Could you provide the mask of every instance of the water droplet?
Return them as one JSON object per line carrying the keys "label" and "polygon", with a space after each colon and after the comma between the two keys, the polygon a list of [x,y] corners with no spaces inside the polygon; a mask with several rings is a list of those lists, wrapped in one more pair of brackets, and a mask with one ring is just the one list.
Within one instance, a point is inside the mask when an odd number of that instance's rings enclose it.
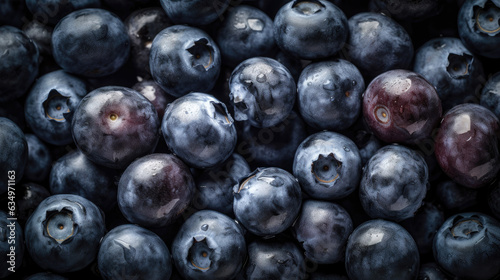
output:
{"label": "water droplet", "polygon": [[266,75],[261,73],[261,75],[260,73],[257,77],[257,81],[260,83],[263,83],[267,81],[267,79]]}
{"label": "water droplet", "polygon": [[330,99],[331,102],[334,102],[335,101],[335,97],[333,96],[331,96]]}
{"label": "water droplet", "polygon": [[327,81],[323,83],[323,89],[331,91],[335,90],[337,87],[333,82],[331,79],[328,79]]}
{"label": "water droplet", "polygon": [[350,152],[350,149],[347,147],[343,147],[343,148],[346,152]]}
{"label": "water droplet", "polygon": [[352,86],[355,86],[357,83],[355,80],[352,80]]}
{"label": "water droplet", "polygon": [[201,226],[201,230],[206,231],[207,231],[209,227],[208,224],[204,224]]}
{"label": "water droplet", "polygon": [[248,19],[248,24],[250,28],[251,29],[255,31],[262,31],[265,25],[265,23],[259,19]]}

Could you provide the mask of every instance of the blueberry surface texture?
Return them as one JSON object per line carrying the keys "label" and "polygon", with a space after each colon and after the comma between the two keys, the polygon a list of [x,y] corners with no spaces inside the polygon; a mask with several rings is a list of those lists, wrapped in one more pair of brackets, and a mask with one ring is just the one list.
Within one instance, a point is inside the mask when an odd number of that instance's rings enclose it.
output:
{"label": "blueberry surface texture", "polygon": [[500,119],[500,71],[489,78],[482,90],[480,98],[480,105],[481,105],[491,110],[496,116],[496,117]]}
{"label": "blueberry surface texture", "polygon": [[84,198],[76,195],[66,194],[52,195],[46,199],[39,205],[26,223],[25,232],[26,239],[25,239],[27,250],[35,263],[44,269],[58,273],[72,272],[80,270],[90,264],[96,257],[98,252],[100,239],[105,235],[104,213],[95,204]]}
{"label": "blueberry surface texture", "polygon": [[25,169],[24,178],[31,181],[36,181],[40,182],[45,180],[48,176],[51,170],[52,158],[50,151],[47,145],[37,137],[32,134],[25,134],[26,139],[28,146],[28,161]]}
{"label": "blueberry surface texture", "polygon": [[378,150],[373,157],[369,160],[364,169],[359,191],[360,201],[366,213],[373,218],[381,218],[391,220],[398,222],[414,216],[414,214],[420,207],[427,192],[429,175],[427,164],[421,155],[415,151],[400,145],[393,144],[384,147]]}
{"label": "blueberry surface texture", "polygon": [[219,48],[210,36],[202,30],[197,28],[183,25],[175,25],[167,28],[162,31],[155,37],[151,47],[150,58],[150,69],[153,79],[169,94],[178,98],[191,92],[208,92],[213,88],[220,72],[221,62],[221,56]]}
{"label": "blueberry surface texture", "polygon": [[135,161],[123,172],[118,185],[118,205],[123,215],[131,222],[147,227],[162,227],[171,224],[187,207],[191,201],[195,186],[195,182],[189,169],[181,160],[174,156],[169,154],[150,154]]}
{"label": "blueberry surface texture", "polygon": [[347,244],[345,262],[347,273],[350,279],[356,280],[357,279],[417,279],[420,263],[420,259],[416,243],[408,232],[401,226],[393,222],[379,219],[375,219],[366,222],[357,227],[350,236]]}
{"label": "blueberry surface texture", "polygon": [[63,17],[76,10],[87,8],[100,8],[101,4],[100,0],[26,0],[26,5],[30,12],[33,14],[33,18],[37,21],[45,25],[45,24],[56,25]]}
{"label": "blueberry surface texture", "polygon": [[247,250],[245,240],[241,226],[225,215],[215,211],[209,210],[202,210],[195,213],[187,219],[177,233],[172,245],[172,254],[175,265],[180,275],[185,279],[193,280],[202,279],[212,279],[217,280],[228,279],[232,279],[239,273],[243,266],[244,261],[247,256]]}
{"label": "blueberry surface texture", "polygon": [[6,118],[0,117],[0,148],[0,170],[3,180],[0,181],[0,194],[8,191],[9,180],[10,180],[10,184],[15,186],[16,182],[20,182],[23,176],[25,168],[29,160],[28,145],[26,138],[22,130],[12,121]]}
{"label": "blueberry surface texture", "polygon": [[88,92],[86,82],[83,80],[62,70],[58,70],[41,76],[35,83],[31,89],[26,99],[25,106],[25,117],[27,124],[39,138],[48,143],[54,145],[64,145],[71,144],[73,141],[71,130],[71,124],[74,112],[82,99]]}
{"label": "blueberry surface texture", "polygon": [[296,84],[291,74],[287,68],[274,59],[262,57],[255,57],[246,60],[239,64],[233,71],[229,80],[230,97],[231,103],[234,107],[236,121],[247,121],[253,126],[261,128],[270,127],[284,121],[291,112],[295,103],[296,93]]}
{"label": "blueberry surface texture", "polygon": [[141,278],[155,280],[169,280],[172,273],[172,262],[169,249],[157,234],[136,225],[129,224],[116,227],[106,234],[101,242],[97,259],[99,270],[104,279],[128,279]]}
{"label": "blueberry surface texture", "polygon": [[303,191],[313,198],[324,200],[330,200],[339,199],[345,197],[354,191],[359,184],[361,177],[362,170],[361,159],[358,148],[352,140],[341,134],[333,132],[325,131],[311,135],[302,142],[296,151],[293,166],[293,173],[299,181]]}
{"label": "blueberry surface texture", "polygon": [[274,19],[274,32],[275,40],[280,49],[289,54],[299,58],[308,60],[321,59],[333,56],[343,47],[348,37],[349,29],[347,19],[343,11],[329,1],[319,0],[308,1],[298,0],[294,0],[289,2],[281,7]]}
{"label": "blueberry surface texture", "polygon": [[230,0],[190,0],[186,1],[170,0],[159,0],[162,6],[171,20],[177,24],[185,24],[197,26],[201,26],[209,24],[224,17],[223,13],[230,6],[231,2]]}
{"label": "blueberry surface texture", "polygon": [[160,121],[154,105],[145,97],[136,91],[125,87],[108,86],[96,89],[85,96],[74,113],[72,123],[72,132],[74,141],[78,148],[92,161],[97,164],[116,169],[124,169],[135,159],[150,153],[156,148],[160,135]]}
{"label": "blueberry surface texture", "polygon": [[177,99],[168,105],[164,115],[161,127],[165,141],[174,154],[175,154],[189,165],[198,168],[206,168],[213,167],[225,161],[232,153],[236,145],[237,139],[237,134],[234,122],[225,105],[210,94],[194,92]]}
{"label": "blueberry surface texture", "polygon": [[433,250],[436,261],[444,270],[461,279],[493,279],[500,274],[500,250],[498,250],[500,242],[500,222],[488,215],[476,212],[467,212],[453,215],[446,220],[437,232],[434,239]]}
{"label": "blueberry surface texture", "polygon": [[286,171],[278,168],[271,167],[267,168],[258,169],[245,177],[241,178],[239,183],[234,186],[234,200],[233,209],[237,220],[250,232],[259,236],[270,236],[278,234],[282,232],[292,225],[299,212],[302,201],[302,197],[299,184],[297,180],[293,175]]}
{"label": "blueberry surface texture", "polygon": [[55,60],[65,71],[76,74],[88,77],[102,77],[114,73],[127,61],[130,51],[130,42],[125,25],[116,15],[106,10],[93,8],[74,11],[62,19],[55,27],[52,36],[52,52]]}

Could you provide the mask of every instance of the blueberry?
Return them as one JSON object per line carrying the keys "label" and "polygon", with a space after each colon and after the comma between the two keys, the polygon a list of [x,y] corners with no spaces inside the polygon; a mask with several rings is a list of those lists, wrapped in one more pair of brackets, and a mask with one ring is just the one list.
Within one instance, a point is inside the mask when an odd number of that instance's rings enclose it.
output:
{"label": "blueberry", "polygon": [[433,246],[434,257],[437,263],[446,271],[461,279],[492,279],[499,275],[500,271],[500,249],[500,222],[489,216],[482,213],[474,212],[454,214],[445,221],[436,234]]}
{"label": "blueberry", "polygon": [[358,148],[350,139],[345,136],[334,132],[324,131],[311,135],[305,139],[296,150],[293,168],[293,173],[299,181],[302,188],[307,194],[313,198],[324,200],[328,200],[339,199],[345,197],[354,191],[357,187],[361,178],[361,160]]}
{"label": "blueberry", "polygon": [[48,143],[55,145],[64,145],[71,144],[73,140],[71,132],[71,124],[74,112],[82,99],[88,93],[86,83],[81,79],[62,70],[59,70],[46,74],[39,78],[31,89],[26,99],[25,106],[25,116],[27,124],[40,139]]}
{"label": "blueberry", "polygon": [[456,182],[464,186],[472,188],[478,188],[488,184],[495,178],[500,169],[500,148],[499,143],[500,127],[500,123],[497,117],[489,110],[482,106],[474,104],[462,104],[456,106],[446,113],[442,121],[435,142],[435,152],[438,162],[444,173]]}
{"label": "blueberry", "polygon": [[26,6],[25,1],[21,0],[2,0],[2,7],[0,10],[0,25],[9,25],[20,28],[25,22],[22,20],[27,18],[29,12]]}
{"label": "blueberry", "polygon": [[0,182],[0,194],[8,191],[9,184],[15,187],[16,182],[20,182],[29,159],[28,146],[25,136],[21,129],[12,121],[6,118],[0,117],[0,147],[2,147],[0,150],[0,173],[3,179]]}
{"label": "blueberry", "polygon": [[326,61],[309,64],[301,73],[298,83],[298,104],[301,116],[303,117],[307,124],[317,129],[339,131],[344,130],[353,125],[358,118],[361,112],[361,108],[362,94],[365,89],[365,84],[362,76],[358,69],[351,63],[345,60],[340,59],[338,60]]}
{"label": "blueberry", "polygon": [[189,169],[181,160],[174,156],[169,154],[151,154],[138,159],[128,166],[121,176],[118,186],[118,205],[121,211],[128,221],[147,227],[163,227],[172,224],[175,219],[186,209],[191,201],[194,192],[195,184],[194,180]]}
{"label": "blueberry", "polygon": [[132,88],[146,97],[154,106],[158,114],[159,119],[162,120],[166,109],[167,105],[175,100],[175,98],[167,94],[158,84],[151,80],[144,80],[139,82],[132,86]]}
{"label": "blueberry", "polygon": [[61,20],[54,29],[52,36],[52,51],[55,61],[67,72],[90,77],[100,77],[112,74],[118,70],[128,59],[130,50],[130,43],[125,26],[121,20],[115,15],[108,11],[102,9],[88,8],[72,12]]}
{"label": "blueberry", "polygon": [[122,225],[113,229],[105,235],[101,242],[98,254],[98,266],[100,274],[106,279],[132,279],[140,276],[141,278],[155,280],[169,280],[172,273],[172,263],[169,250],[165,244],[158,235],[148,230],[135,225]]}
{"label": "blueberry", "polygon": [[446,276],[441,270],[437,264],[433,262],[429,263],[422,264],[419,271],[418,280],[445,280],[449,279]]}
{"label": "blueberry", "polygon": [[97,165],[91,161],[80,151],[76,150],[69,153],[55,161],[50,172],[50,192],[53,194],[73,194],[81,196],[91,201],[107,213],[116,203],[117,199],[116,195],[117,191],[116,178],[117,174],[114,170],[102,167]]}
{"label": "blueberry", "polygon": [[373,10],[379,12],[386,14],[394,18],[399,21],[406,21],[419,22],[423,20],[440,14],[443,8],[446,1],[440,0],[426,0],[422,1],[402,0],[374,0],[369,2]]}
{"label": "blueberry", "polygon": [[301,0],[295,0],[287,3],[278,11],[274,20],[274,32],[275,40],[280,49],[289,54],[302,59],[306,59],[310,60],[326,58],[332,56],[342,49],[347,39],[349,31],[347,19],[342,10],[332,3],[328,1],[320,0],[307,1]]}
{"label": "blueberry", "polygon": [[15,220],[10,220],[11,216],[4,211],[0,211],[0,255],[1,253],[0,262],[0,278],[4,278],[13,274],[21,268],[24,256],[23,230],[19,223]]}
{"label": "blueberry", "polygon": [[462,211],[470,207],[477,205],[479,200],[478,197],[478,190],[469,188],[462,186],[455,182],[450,179],[445,181],[438,183],[435,190],[436,192],[436,197],[445,210],[458,211]]}
{"label": "blueberry", "polygon": [[245,60],[234,69],[229,81],[230,97],[231,102],[234,107],[236,121],[247,121],[253,126],[261,128],[273,126],[285,120],[292,110],[295,102],[296,92],[296,86],[293,78],[287,68],[275,60],[270,58],[260,57],[256,57]]}
{"label": "blueberry", "polygon": [[359,150],[360,155],[362,164],[363,167],[368,161],[376,152],[379,148],[380,149],[383,145],[380,140],[367,130],[361,129],[362,130],[357,130],[352,134],[346,133],[349,138],[354,141]]}
{"label": "blueberry", "polygon": [[433,39],[427,42],[416,51],[413,71],[423,76],[428,82],[434,86],[442,103],[443,111],[447,111],[456,105],[472,101],[475,93],[481,85],[481,79],[484,75],[483,67],[478,58],[468,50],[458,38],[445,37]]}
{"label": "blueberry", "polygon": [[242,267],[247,255],[246,243],[241,228],[236,222],[225,215],[211,210],[203,210],[195,213],[187,219],[177,233],[172,245],[172,256],[176,267],[180,275],[186,280],[209,279],[219,280],[226,279],[232,279],[238,274]]}
{"label": "blueberry", "polygon": [[263,56],[270,57],[274,52],[276,47],[274,42],[273,21],[263,12],[257,8],[245,5],[240,5],[230,9],[226,15],[221,25],[217,30],[216,41],[220,49],[222,56],[222,62],[227,65],[234,67],[243,61],[250,58]]}
{"label": "blueberry", "polygon": [[149,60],[151,73],[154,80],[169,94],[176,97],[182,96],[194,91],[205,92],[210,91],[214,86],[220,72],[221,62],[221,55],[218,47],[209,35],[200,29],[188,26],[180,25],[174,25],[165,29],[158,34],[153,41]]}
{"label": "blueberry", "polygon": [[59,273],[71,272],[80,270],[87,266],[96,258],[98,251],[99,243],[105,232],[104,213],[94,204],[85,198],[75,195],[65,194],[51,196],[41,202],[35,211],[27,221],[25,229],[25,237],[26,246],[31,257],[41,268]]}
{"label": "blueberry", "polygon": [[25,170],[24,174],[24,178],[28,180],[33,181],[41,182],[48,178],[52,162],[52,158],[50,152],[49,147],[37,137],[32,134],[25,134],[28,146],[28,161]]}
{"label": "blueberry", "polygon": [[357,66],[363,75],[370,80],[378,75],[390,70],[397,69],[408,69],[412,60],[414,51],[412,41],[410,37],[403,27],[394,20],[389,17],[382,14],[368,12],[364,12],[355,15],[349,19],[349,37],[346,46],[346,56],[350,62]]}
{"label": "blueberry", "polygon": [[72,124],[73,139],[80,150],[92,161],[97,164],[116,169],[124,169],[135,159],[152,152],[155,148],[160,136],[160,121],[153,105],[148,99],[136,91],[125,87],[108,86],[96,89],[85,96],[74,113]]}
{"label": "blueberry", "polygon": [[138,75],[149,78],[151,74],[150,73],[149,60],[152,43],[156,35],[164,29],[172,25],[170,20],[165,13],[165,11],[160,7],[152,7],[133,11],[127,18],[124,23],[127,29],[127,31],[131,44],[131,59]]}
{"label": "blueberry", "polygon": [[[40,185],[33,183],[24,183],[21,185],[16,187],[16,198],[15,200],[16,204],[16,208],[17,220],[23,228],[26,222],[37,207],[42,201],[51,195],[49,191],[44,187]],[[8,205],[7,201],[5,204]]]}
{"label": "blueberry", "polygon": [[33,14],[33,18],[37,21],[43,24],[51,23],[51,25],[56,25],[63,17],[76,10],[87,8],[100,8],[101,5],[100,0],[26,0],[26,4],[29,11]]}
{"label": "blueberry", "polygon": [[209,24],[222,17],[225,10],[229,7],[231,0],[191,0],[187,1],[169,0],[160,0],[160,3],[166,12],[169,18],[176,24],[185,24],[197,26],[201,26]]}
{"label": "blueberry", "polygon": [[52,50],[51,46],[52,42],[52,36],[53,28],[49,26],[43,24],[36,20],[33,20],[23,26],[23,31],[27,37],[34,41],[41,55],[46,56],[52,56]]}
{"label": "blueberry", "polygon": [[165,112],[162,123],[162,131],[166,142],[172,151],[176,155],[192,167],[201,168],[207,168],[216,166],[226,160],[232,153],[235,147],[237,139],[236,130],[232,119],[227,110],[225,105],[209,94],[194,92],[179,98],[169,104]]}
{"label": "blueberry", "polygon": [[353,232],[353,224],[349,213],[341,206],[335,203],[315,200],[306,200],[303,204],[302,209],[297,220],[293,226],[294,235],[305,251],[305,256],[310,260],[319,264],[331,264],[339,262],[344,259],[345,249],[349,235]]}
{"label": "blueberry", "polygon": [[0,52],[2,55],[2,62],[0,65],[0,75],[2,78],[0,81],[0,101],[2,102],[16,99],[24,95],[38,75],[39,67],[39,51],[35,43],[27,37],[25,33],[19,29],[11,26],[0,26]]}
{"label": "blueberry", "polygon": [[426,163],[421,155],[415,151],[403,146],[392,144],[379,149],[366,165],[364,169],[360,185],[359,194],[361,203],[366,213],[373,218],[380,218],[392,220],[398,222],[414,216],[414,214],[420,207],[427,192],[428,184],[428,168]]}
{"label": "blueberry", "polygon": [[271,127],[261,128],[252,127],[249,123],[242,123],[239,139],[241,139],[236,149],[239,152],[244,156],[249,163],[253,170],[258,167],[278,167],[286,170],[292,172],[293,162],[295,152],[301,142],[307,138],[308,134],[306,125],[298,114],[292,111],[288,117],[283,121]]}
{"label": "blueberry", "polygon": [[41,272],[39,273],[34,274],[24,279],[27,280],[68,280],[68,278],[49,272]]}
{"label": "blueberry", "polygon": [[249,244],[248,245],[248,260],[244,269],[247,280],[271,279],[286,280],[297,280],[304,279],[306,268],[303,254],[299,248],[293,243],[284,241],[272,240],[268,241],[264,240],[256,240]]}
{"label": "blueberry", "polygon": [[393,222],[378,219],[365,222],[356,228],[350,236],[347,244],[345,265],[349,278],[354,280],[359,279],[417,279],[420,263],[420,259],[416,243],[408,232],[401,226]]}
{"label": "blueberry", "polygon": [[496,117],[500,119],[500,71],[489,78],[483,88],[481,93],[480,100],[480,104],[485,107],[491,110],[496,116]]}
{"label": "blueberry", "polygon": [[233,153],[225,162],[213,168],[202,170],[196,179],[196,186],[197,192],[193,202],[194,206],[201,210],[206,209],[214,210],[229,216],[233,216],[233,201],[234,197],[232,191],[233,186],[239,181],[239,178],[245,176],[251,172],[249,165],[241,155]]}
{"label": "blueberry", "polygon": [[500,42],[500,5],[497,1],[487,0],[466,0],[461,7],[457,17],[459,35],[465,46],[473,52],[485,57],[492,58],[500,58],[500,49],[497,47]]}
{"label": "blueberry", "polygon": [[248,175],[240,179],[240,182],[234,186],[233,190],[234,194],[234,200],[233,209],[237,220],[250,232],[259,236],[269,236],[278,234],[284,231],[291,226],[299,213],[302,197],[299,184],[297,180],[293,175],[286,171],[275,167],[268,168],[260,168]]}
{"label": "blueberry", "polygon": [[442,111],[441,102],[435,88],[426,80],[418,74],[407,70],[391,70],[380,75],[371,81],[366,90],[363,97],[363,116],[368,126],[378,138],[387,143],[394,143],[417,144],[430,137],[432,131],[439,123]]}

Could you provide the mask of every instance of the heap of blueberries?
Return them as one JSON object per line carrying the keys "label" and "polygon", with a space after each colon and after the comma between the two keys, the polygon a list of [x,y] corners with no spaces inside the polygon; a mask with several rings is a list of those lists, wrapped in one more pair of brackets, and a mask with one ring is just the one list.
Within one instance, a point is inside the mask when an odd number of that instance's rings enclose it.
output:
{"label": "heap of blueberries", "polygon": [[47,279],[285,279],[500,279],[500,0],[49,0],[2,0],[0,10],[0,279]]}

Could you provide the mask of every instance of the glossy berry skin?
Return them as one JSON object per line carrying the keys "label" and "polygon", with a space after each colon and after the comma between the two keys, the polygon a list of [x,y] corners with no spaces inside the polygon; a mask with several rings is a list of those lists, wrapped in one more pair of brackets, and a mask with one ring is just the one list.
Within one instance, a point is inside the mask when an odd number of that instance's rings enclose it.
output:
{"label": "glossy berry skin", "polygon": [[236,121],[247,121],[253,126],[261,128],[271,127],[285,120],[292,110],[295,102],[296,92],[296,84],[291,74],[286,67],[274,59],[262,57],[255,57],[246,60],[239,64],[233,71],[229,80],[230,98],[231,103],[234,107]]}
{"label": "glossy berry skin", "polygon": [[184,24],[196,26],[201,26],[209,24],[223,17],[223,14],[230,4],[230,0],[191,0],[187,1],[167,0],[160,0],[160,3],[170,19],[177,24]]}
{"label": "glossy berry skin", "polygon": [[500,119],[500,71],[488,79],[482,90],[480,100],[480,104],[485,107],[491,110],[496,116],[496,117]]}
{"label": "glossy berry skin", "polygon": [[295,0],[283,5],[274,18],[274,32],[275,40],[280,49],[289,54],[299,58],[308,60],[323,59],[334,55],[343,47],[347,39],[349,31],[348,26],[347,19],[343,11],[331,2],[322,0],[309,1]]}
{"label": "glossy berry skin", "polygon": [[460,39],[447,37],[433,39],[427,42],[416,51],[413,71],[421,75],[431,84],[435,87],[442,104],[444,112],[459,104],[463,103],[467,103],[474,100],[474,94],[481,85],[481,79],[484,75],[483,67],[479,59],[463,45]]}
{"label": "glossy berry skin", "polygon": [[28,38],[24,32],[17,28],[5,25],[0,27],[0,50],[2,63],[0,65],[0,74],[2,78],[0,81],[0,102],[3,102],[16,99],[24,95],[38,75],[39,67],[39,51],[35,43]]}
{"label": "glossy berry skin", "polygon": [[203,210],[195,213],[185,221],[179,230],[172,244],[172,256],[177,270],[182,277],[187,280],[208,279],[220,280],[225,279],[232,279],[238,274],[242,267],[247,254],[247,250],[242,228],[236,222],[225,215],[215,211],[209,210]]}
{"label": "glossy berry skin", "polygon": [[97,255],[99,246],[99,242],[105,234],[104,214],[95,204],[84,198],[76,195],[68,194],[52,195],[41,202],[35,211],[27,221],[25,229],[25,239],[27,250],[35,263],[45,270],[49,270],[58,273],[63,273],[77,271],[82,269],[91,263]]}
{"label": "glossy berry skin", "polygon": [[463,3],[457,16],[458,30],[460,37],[466,47],[473,52],[482,56],[490,58],[500,58],[500,49],[497,47],[500,42],[500,1],[496,0],[468,0]]}
{"label": "glossy berry skin", "polygon": [[294,243],[275,240],[269,240],[271,241],[261,240],[254,241],[248,245],[248,260],[244,269],[246,278],[248,280],[268,279],[287,280],[295,280],[304,279],[306,267],[304,257],[302,252]]}
{"label": "glossy berry skin", "polygon": [[52,36],[52,51],[55,61],[67,72],[88,77],[102,77],[116,72],[128,59],[130,50],[130,43],[126,28],[122,21],[115,15],[108,11],[101,9],[89,8],[75,11],[63,18],[55,27]]}
{"label": "glossy berry skin", "polygon": [[347,244],[345,262],[347,273],[350,279],[354,280],[361,279],[372,279],[376,280],[381,279],[416,279],[418,275],[418,270],[420,266],[420,258],[416,243],[408,232],[401,226],[393,222],[378,219],[365,222],[356,228],[350,236]]}
{"label": "glossy berry skin", "polygon": [[29,38],[34,41],[42,57],[48,55],[52,56],[52,49],[51,44],[53,27],[45,25],[36,20],[32,20],[31,22],[25,24],[22,29],[25,34]]}
{"label": "glossy berry skin", "polygon": [[221,62],[221,55],[218,47],[209,35],[200,29],[193,27],[182,25],[175,25],[167,28],[162,31],[154,38],[151,48],[149,61],[150,69],[153,79],[169,94],[175,97],[183,96],[191,92],[208,92],[214,87],[220,72]]}
{"label": "glossy berry skin", "polygon": [[8,191],[9,179],[11,186],[22,179],[24,171],[29,159],[28,146],[24,133],[14,122],[6,118],[0,117],[0,147],[5,147],[0,150],[0,173],[3,179],[0,182],[0,194]]}
{"label": "glossy berry skin", "polygon": [[215,38],[221,52],[224,64],[234,67],[243,61],[250,58],[264,56],[268,57],[272,56],[276,48],[274,40],[273,20],[263,12],[257,8],[245,5],[240,5],[231,8],[225,16],[221,26],[217,30],[217,34]]}
{"label": "glossy berry skin", "polygon": [[[1,255],[0,260],[0,278],[4,278],[8,276],[12,276],[14,274],[9,270],[13,269],[16,271],[20,270],[23,261],[24,253],[23,230],[21,226],[17,221],[8,219],[12,217],[5,212],[0,210],[0,251]],[[10,249],[14,248],[14,250]]]}
{"label": "glossy berry skin", "polygon": [[292,172],[293,162],[295,152],[301,142],[307,138],[308,134],[306,125],[300,116],[296,113],[293,110],[288,117],[283,121],[271,127],[265,128],[260,128],[254,127],[247,123],[242,124],[239,136],[240,141],[237,146],[236,150],[242,154],[249,163],[253,170],[258,167],[278,167],[286,170]]}
{"label": "glossy berry skin", "polygon": [[407,21],[418,22],[430,17],[437,15],[441,12],[444,5],[445,1],[441,0],[426,0],[422,1],[402,0],[374,0],[370,2],[372,10],[386,14],[400,21]]}
{"label": "glossy berry skin", "polygon": [[161,126],[164,138],[168,146],[172,151],[175,154],[189,165],[198,168],[206,168],[213,167],[225,161],[232,153],[235,147],[237,139],[236,129],[232,118],[229,114],[225,105],[211,95],[203,93],[194,92],[179,98],[169,104],[165,112]]}
{"label": "glossy berry skin", "polygon": [[132,223],[147,227],[162,227],[171,224],[188,206],[191,201],[194,192],[195,184],[194,180],[188,167],[179,159],[176,156],[168,154],[151,154],[138,159],[128,166],[122,175],[118,185],[118,205],[125,218]]}
{"label": "glossy berry skin", "polygon": [[115,182],[119,178],[114,170],[97,165],[91,161],[80,151],[76,150],[68,153],[54,162],[51,169],[49,182],[51,194],[73,194],[81,196],[91,201],[106,212],[116,205],[117,197],[116,199],[117,187]]}
{"label": "glossy berry skin", "polygon": [[299,181],[303,191],[313,198],[323,200],[330,200],[339,199],[345,197],[354,191],[359,184],[362,172],[361,158],[357,147],[352,140],[341,134],[327,131],[323,131],[312,135],[305,139],[296,150],[293,167],[293,173]]}
{"label": "glossy berry skin", "polygon": [[124,169],[135,159],[150,153],[155,149],[160,135],[160,121],[153,105],[148,99],[136,91],[125,87],[107,86],[95,90],[86,95],[82,100],[74,114],[72,124],[72,130],[74,141],[80,150],[92,161],[97,164],[116,169]]}
{"label": "glossy berry skin", "polygon": [[233,187],[234,199],[233,209],[236,219],[250,232],[259,236],[267,236],[279,234],[290,227],[299,213],[302,197],[299,184],[296,178],[291,174],[284,170],[273,167],[268,168],[259,168],[250,174],[241,178],[239,183]]}
{"label": "glossy berry skin", "polygon": [[28,146],[28,162],[25,169],[24,178],[28,180],[33,181],[40,182],[45,180],[48,176],[50,172],[52,161],[52,157],[50,153],[49,147],[37,137],[33,134],[25,134]]}
{"label": "glossy berry skin", "polygon": [[152,7],[150,8],[146,8],[134,11],[128,16],[124,23],[126,26],[131,45],[131,59],[138,74],[143,77],[149,77],[150,73],[149,60],[152,43],[156,35],[164,29],[172,25],[173,25],[161,7]]}
{"label": "glossy berry skin", "polygon": [[447,219],[438,231],[434,239],[433,250],[435,260],[444,270],[458,278],[463,279],[492,279],[500,273],[500,252],[498,249],[500,245],[500,222],[497,220],[485,214],[476,212],[467,212],[453,215]]}
{"label": "glossy berry skin", "polygon": [[419,209],[426,194],[428,186],[428,168],[426,162],[419,153],[404,146],[393,144],[384,147],[378,150],[374,156],[369,160],[364,169],[359,191],[360,201],[366,213],[373,218],[380,218],[392,220],[398,222],[408,218],[413,217],[415,212]]}
{"label": "glossy berry skin", "polygon": [[413,72],[405,70],[391,70],[380,75],[371,81],[366,90],[363,97],[363,116],[368,126],[374,134],[378,138],[387,143],[394,143],[417,144],[421,141],[429,137],[433,129],[438,125],[442,113],[441,102],[434,87],[430,84],[421,76]]}
{"label": "glossy berry skin", "polygon": [[147,98],[154,106],[158,114],[159,119],[162,120],[166,109],[167,105],[176,99],[172,96],[167,94],[158,84],[151,80],[143,80],[145,81],[139,82],[132,86],[132,89],[135,90]]}
{"label": "glossy berry skin", "polygon": [[138,277],[154,280],[169,280],[172,273],[172,262],[169,250],[159,236],[149,230],[143,228],[136,225],[128,224],[116,227],[106,234],[101,242],[97,259],[99,271],[104,279],[132,279]]}
{"label": "glossy berry skin", "polygon": [[478,188],[486,185],[495,179],[500,169],[500,148],[499,144],[500,132],[500,124],[498,118],[489,110],[482,106],[474,104],[463,104],[456,106],[452,109],[444,116],[436,138],[435,151],[436,157],[444,173],[457,183],[470,188]]}
{"label": "glossy berry skin", "polygon": [[349,213],[341,206],[335,203],[315,200],[306,200],[303,204],[300,214],[292,229],[297,240],[302,246],[305,251],[305,257],[318,264],[331,264],[339,262],[343,260],[348,237],[353,232],[353,224]]}
{"label": "glossy berry skin", "polygon": [[419,270],[418,280],[446,280],[448,279],[445,274],[444,274],[436,263],[432,262],[433,263],[426,263],[422,265],[421,266]]}
{"label": "glossy berry skin", "polygon": [[248,164],[242,156],[234,152],[225,162],[212,168],[203,170],[201,172],[196,178],[196,194],[193,200],[193,205],[200,210],[207,209],[214,210],[229,216],[233,216],[233,186],[238,183],[239,179],[252,172]]}
{"label": "glossy berry skin", "polygon": [[337,59],[336,60],[326,61],[309,64],[301,73],[298,83],[298,104],[301,115],[306,123],[317,129],[339,131],[344,130],[354,124],[361,112],[362,93],[365,89],[365,84],[362,76],[358,69],[351,63],[345,60]]}
{"label": "glossy berry skin", "polygon": [[404,28],[394,20],[387,16],[377,13],[366,12],[357,14],[349,19],[349,38],[347,42],[346,52],[346,56],[361,72],[369,80],[387,71],[394,69],[407,69],[410,65],[414,52],[412,40]]}
{"label": "glossy berry skin", "polygon": [[33,0],[26,0],[26,5],[29,10],[33,15],[34,19],[44,24],[50,23],[50,25],[55,25],[64,17],[72,12],[76,10],[87,8],[100,8],[101,6],[100,0]]}
{"label": "glossy berry skin", "polygon": [[25,104],[25,118],[28,125],[41,140],[53,145],[64,145],[71,144],[73,141],[71,130],[71,124],[74,112],[82,99],[88,93],[86,83],[81,79],[62,70],[58,70],[41,76],[32,87],[27,97]]}

